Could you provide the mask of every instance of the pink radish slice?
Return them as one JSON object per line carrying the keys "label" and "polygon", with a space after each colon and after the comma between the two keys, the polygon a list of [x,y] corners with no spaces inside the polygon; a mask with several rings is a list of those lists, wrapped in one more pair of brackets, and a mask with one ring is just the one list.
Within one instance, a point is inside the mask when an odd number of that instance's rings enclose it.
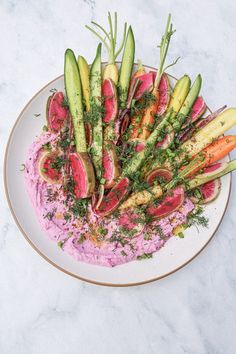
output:
{"label": "pink radish slice", "polygon": [[146,175],[146,182],[151,186],[154,184],[155,180],[159,179],[161,178],[164,182],[168,182],[172,179],[173,175],[174,174],[170,171],[166,169],[161,168],[157,168],[155,169],[154,169]]}
{"label": "pink radish slice", "polygon": [[105,112],[103,118],[104,123],[108,123],[116,119],[118,112],[117,94],[115,85],[111,79],[106,79],[103,81],[102,88],[102,93],[104,101],[104,110]]}
{"label": "pink radish slice", "polygon": [[58,133],[65,125],[67,120],[68,108],[64,106],[64,94],[61,92],[56,92],[51,96],[49,97],[47,105],[47,119],[49,130],[55,133]]}
{"label": "pink radish slice", "polygon": [[146,73],[137,77],[135,81],[135,83],[138,79],[139,81],[140,82],[136,91],[134,95],[134,98],[136,101],[140,99],[144,94],[144,93],[149,92],[152,90],[153,86],[153,76],[151,72],[150,73]]}
{"label": "pink radish slice", "polygon": [[103,156],[102,161],[104,174],[103,175],[104,179],[106,180],[105,185],[105,189],[109,189],[113,187],[115,185],[116,181],[120,174],[120,170],[116,153],[115,146],[111,141],[107,142],[106,141],[106,145],[103,151]]}
{"label": "pink radish slice", "polygon": [[205,112],[207,107],[205,102],[203,98],[200,96],[199,96],[194,103],[191,110],[190,114],[188,118],[182,126],[182,129],[186,128],[188,125],[193,123],[199,119],[204,113]]}
{"label": "pink radish slice", "polygon": [[99,207],[96,211],[97,214],[101,216],[105,216],[109,214],[117,208],[120,203],[127,194],[129,191],[130,182],[128,178],[127,177],[123,177],[120,181],[116,183],[116,184],[109,192],[106,196],[104,196],[102,201]]}
{"label": "pink radish slice", "polygon": [[221,188],[221,184],[220,179],[216,179],[212,181],[210,181],[198,187],[198,190],[202,196],[199,198],[195,196],[189,198],[195,203],[204,204],[205,204],[209,203],[216,199],[220,192]]}
{"label": "pink radish slice", "polygon": [[95,185],[95,179],[93,167],[89,157],[87,153],[81,153],[73,152],[69,154],[69,159],[75,185],[74,187],[74,191],[76,198],[80,199],[90,197],[94,191]]}
{"label": "pink radish slice", "polygon": [[177,186],[172,192],[171,190],[171,195],[168,195],[162,199],[162,201],[157,205],[152,204],[154,205],[149,206],[147,210],[149,214],[155,218],[161,218],[166,216],[175,211],[181,207],[184,201],[185,193],[184,195],[184,190],[181,186]]}
{"label": "pink radish slice", "polygon": [[[161,78],[158,89],[159,93],[158,105],[157,109],[156,114],[161,116],[162,115],[164,114],[168,106],[170,98],[170,87],[168,75],[164,73]],[[153,76],[153,80],[155,81],[156,76],[156,72],[152,72]]]}

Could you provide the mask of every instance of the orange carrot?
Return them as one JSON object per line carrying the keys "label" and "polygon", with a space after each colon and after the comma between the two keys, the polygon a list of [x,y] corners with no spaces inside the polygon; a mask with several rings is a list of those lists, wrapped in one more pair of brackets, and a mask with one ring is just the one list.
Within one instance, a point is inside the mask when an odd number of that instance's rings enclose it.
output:
{"label": "orange carrot", "polygon": [[146,140],[150,135],[152,131],[152,128],[155,122],[155,115],[157,110],[158,104],[159,92],[157,88],[155,86],[152,92],[155,98],[154,100],[148,107],[145,111],[140,125],[139,130],[141,129],[141,131],[138,136],[138,138]]}
{"label": "orange carrot", "polygon": [[139,114],[135,114],[131,117],[130,130],[129,135],[129,139],[130,141],[137,138],[139,134],[140,125],[143,113],[141,111]]}
{"label": "orange carrot", "polygon": [[[236,136],[232,135],[228,136],[224,136],[215,141],[200,152],[191,162],[188,166],[181,168],[183,170],[190,167],[190,171],[187,175],[188,177],[193,175],[198,171],[204,168],[213,164],[227,155],[235,148],[236,148]],[[196,165],[195,169],[194,165]]]}
{"label": "orange carrot", "polygon": [[[134,115],[131,119],[130,127],[131,127],[129,137],[130,140],[134,139],[138,137],[139,129],[140,124],[141,120],[139,117],[143,114],[141,113],[138,115]],[[137,79],[144,74],[145,74],[145,70],[140,61],[138,65],[138,70],[133,73],[131,80],[129,92],[129,97]]]}

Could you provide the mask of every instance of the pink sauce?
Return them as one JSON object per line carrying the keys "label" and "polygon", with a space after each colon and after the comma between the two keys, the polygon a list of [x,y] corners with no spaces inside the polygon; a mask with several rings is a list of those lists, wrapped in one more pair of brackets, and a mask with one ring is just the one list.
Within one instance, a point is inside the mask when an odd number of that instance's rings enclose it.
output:
{"label": "pink sauce", "polygon": [[[50,185],[43,181],[38,171],[38,159],[42,149],[42,145],[50,142],[52,146],[56,143],[57,135],[49,133],[43,133],[32,145],[29,150],[26,162],[25,177],[28,192],[39,221],[43,229],[50,239],[60,244],[61,248],[77,260],[89,263],[111,267],[134,260],[145,254],[150,254],[160,249],[173,234],[173,230],[177,226],[185,223],[188,213],[194,209],[193,203],[187,198],[179,210],[162,219],[147,225],[135,224],[133,219],[134,215],[122,214],[118,219],[113,216],[102,218],[94,214],[90,206],[87,218],[80,218],[72,216],[70,220],[65,220],[64,214],[68,212],[68,207],[65,203],[66,197],[62,190],[62,186],[58,184]],[[97,239],[98,231],[102,228],[107,230],[105,235],[100,235],[98,242]],[[125,236],[122,230],[124,227],[132,232]]]}

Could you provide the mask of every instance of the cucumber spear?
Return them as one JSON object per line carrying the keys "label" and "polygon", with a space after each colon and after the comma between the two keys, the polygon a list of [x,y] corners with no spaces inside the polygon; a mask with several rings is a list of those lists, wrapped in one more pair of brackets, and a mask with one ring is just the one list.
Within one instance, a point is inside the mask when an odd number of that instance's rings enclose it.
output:
{"label": "cucumber spear", "polygon": [[69,107],[72,118],[74,130],[76,147],[77,152],[87,152],[86,139],[85,134],[83,114],[82,91],[81,85],[81,81],[77,64],[74,53],[71,49],[67,49],[65,53],[65,63],[64,67],[65,83],[65,87],[69,105]]}
{"label": "cucumber spear", "polygon": [[120,102],[120,108],[123,109],[126,107],[126,103],[128,95],[128,92],[130,81],[131,76],[133,68],[135,51],[135,42],[133,33],[132,28],[133,27],[129,26],[124,49],[123,54],[122,61],[120,69],[119,81],[118,86]]}
{"label": "cucumber spear", "polygon": [[102,77],[101,58],[101,44],[100,42],[97,48],[96,56],[92,64],[90,72],[90,84],[91,106],[91,110],[93,141],[91,151],[92,159],[95,167],[97,178],[100,180],[102,177],[102,161],[103,139],[102,112],[101,84]]}
{"label": "cucumber spear", "polygon": [[75,196],[78,198],[87,198],[93,193],[95,186],[95,179],[93,167],[87,152],[86,140],[84,124],[82,94],[81,81],[79,71],[74,53],[71,49],[67,49],[65,53],[64,75],[66,92],[68,100],[70,113],[71,113],[75,139],[76,153],[71,152],[69,156],[72,171],[75,184],[74,188]]}

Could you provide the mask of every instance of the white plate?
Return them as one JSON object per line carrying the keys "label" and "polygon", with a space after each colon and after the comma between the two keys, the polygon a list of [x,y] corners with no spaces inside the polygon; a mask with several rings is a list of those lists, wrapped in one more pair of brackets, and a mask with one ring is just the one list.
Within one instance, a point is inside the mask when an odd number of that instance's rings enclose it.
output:
{"label": "white plate", "polygon": [[[225,212],[229,198],[231,182],[231,175],[224,176],[222,179],[222,189],[218,198],[212,203],[207,206],[205,214],[209,219],[209,228],[200,228],[192,227],[185,232],[185,238],[181,239],[177,237],[170,239],[162,249],[154,255],[152,259],[141,261],[135,261],[113,268],[109,268],[78,262],[58,248],[56,243],[50,241],[41,229],[27,193],[23,174],[20,170],[20,165],[25,162],[27,150],[37,135],[42,131],[42,127],[45,123],[45,108],[47,99],[50,94],[50,90],[54,88],[64,91],[64,81],[62,75],[48,84],[33,97],[23,110],[16,122],[9,138],[5,156],[5,185],[6,193],[9,205],[14,218],[20,230],[31,245],[40,255],[53,265],[64,272],[80,279],[102,285],[121,286],[137,285],[159,279],[172,273],[184,266],[194,258],[207,244],[215,233],[221,222]],[[42,114],[36,118],[35,114]]]}

